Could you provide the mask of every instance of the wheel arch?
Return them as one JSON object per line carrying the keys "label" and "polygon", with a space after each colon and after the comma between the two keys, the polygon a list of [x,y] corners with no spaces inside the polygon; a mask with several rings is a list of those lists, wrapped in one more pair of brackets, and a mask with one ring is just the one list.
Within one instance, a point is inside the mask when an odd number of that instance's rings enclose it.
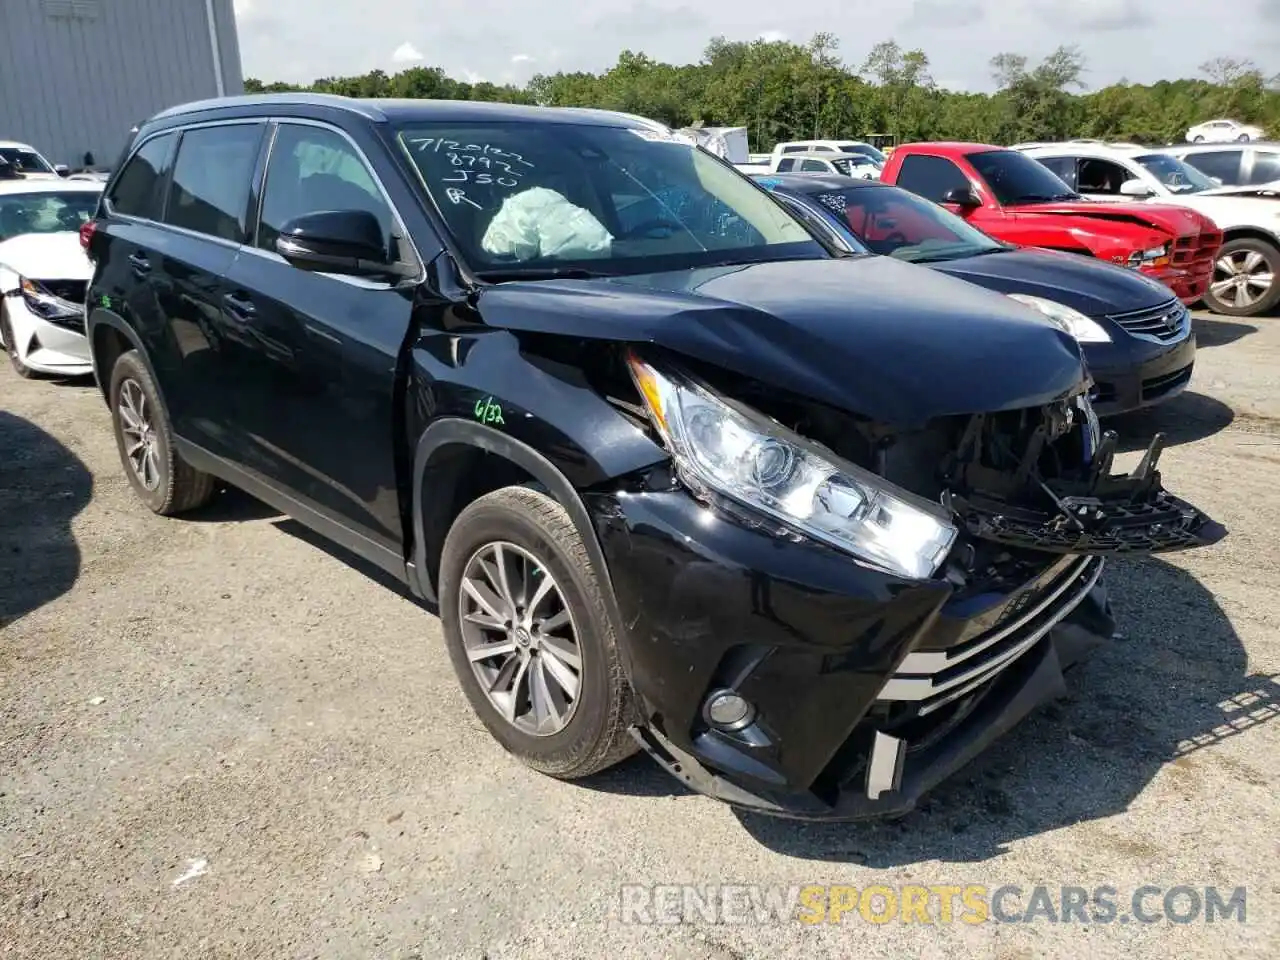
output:
{"label": "wheel arch", "polygon": [[446,536],[455,518],[471,502],[488,492],[509,485],[527,484],[537,486],[563,506],[572,521],[595,568],[615,623],[621,623],[609,571],[602,549],[583,500],[563,472],[541,453],[522,441],[489,426],[460,418],[443,418],[430,424],[419,439],[414,454],[412,495],[413,559],[417,584],[424,598],[436,603],[440,558]]}
{"label": "wheel arch", "polygon": [[136,350],[147,369],[163,403],[163,391],[149,356],[137,334],[118,314],[103,308],[92,309],[87,318],[87,328],[94,379],[104,400],[109,402],[108,394],[111,372],[119,356],[131,349]]}
{"label": "wheel arch", "polygon": [[1223,229],[1223,244],[1241,239],[1254,239],[1267,244],[1280,251],[1280,237],[1257,226],[1245,225]]}

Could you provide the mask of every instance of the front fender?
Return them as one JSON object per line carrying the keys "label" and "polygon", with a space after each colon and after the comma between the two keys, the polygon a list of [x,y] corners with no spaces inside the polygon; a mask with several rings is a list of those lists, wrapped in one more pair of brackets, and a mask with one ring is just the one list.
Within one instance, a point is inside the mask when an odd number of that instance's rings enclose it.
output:
{"label": "front fender", "polygon": [[510,332],[483,329],[464,334],[428,333],[414,347],[409,389],[408,435],[418,437],[412,452],[411,520],[416,584],[424,597],[435,602],[439,552],[450,525],[467,501],[467,491],[488,492],[487,476],[473,476],[475,469],[494,469],[494,461],[473,456],[478,453],[498,458],[516,469],[512,475],[532,477],[566,508],[606,585],[608,572],[595,530],[579,494],[669,460],[666,451],[587,383],[578,365],[557,363],[522,350],[519,338]]}

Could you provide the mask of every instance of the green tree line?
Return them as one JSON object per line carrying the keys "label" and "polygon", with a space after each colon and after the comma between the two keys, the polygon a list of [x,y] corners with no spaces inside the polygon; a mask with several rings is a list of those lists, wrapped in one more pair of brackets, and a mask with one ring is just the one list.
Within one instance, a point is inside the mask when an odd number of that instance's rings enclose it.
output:
{"label": "green tree line", "polygon": [[1182,141],[1188,126],[1221,116],[1260,125],[1280,139],[1280,75],[1268,76],[1251,61],[1223,57],[1201,64],[1198,77],[1141,85],[1123,81],[1094,91],[1085,89],[1086,60],[1077,46],[1062,46],[1037,64],[1017,53],[1000,53],[988,65],[997,90],[991,94],[952,91],[939,86],[931,76],[929,58],[922,49],[904,49],[892,39],[877,44],[862,62],[850,65],[841,58],[836,37],[821,32],[802,44],[783,41],[711,39],[698,63],[675,66],[626,49],[607,71],[537,74],[525,86],[462,82],[433,67],[416,67],[390,75],[378,69],[362,76],[321,78],[306,87],[246,79],[247,92],[311,90],[360,97],[440,98],[602,108],[643,115],[673,126],[746,126],[753,150],[764,151],[782,139],[855,138],[874,133],[892,136],[899,142],[939,139],[958,139],[1003,144],[1082,137],[1157,143]]}

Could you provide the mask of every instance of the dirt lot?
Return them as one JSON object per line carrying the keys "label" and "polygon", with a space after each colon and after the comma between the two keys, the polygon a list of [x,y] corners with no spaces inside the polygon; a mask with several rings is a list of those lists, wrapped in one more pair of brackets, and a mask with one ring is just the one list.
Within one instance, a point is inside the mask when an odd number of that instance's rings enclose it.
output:
{"label": "dirt lot", "polygon": [[[1280,546],[1280,319],[1243,323],[1198,319],[1201,352],[1191,391],[1155,413],[1122,419],[1122,435],[1141,439],[1158,427],[1172,436],[1162,464],[1168,485],[1223,520],[1232,533],[1219,547],[1160,560],[1114,563],[1108,576],[1126,636],[1072,676],[1069,697],[1034,716],[900,823],[817,827],[749,817],[684,791],[641,757],[586,784],[566,785],[531,773],[504,755],[469,712],[450,671],[437,621],[378,577],[322,546],[297,526],[232,490],[194,520],[155,519],[134,503],[117,462],[105,408],[92,385],[23,381],[0,369],[0,624],[0,779],[0,954],[27,957],[699,957],[940,956],[1275,957],[1280,933],[1280,792],[1280,644],[1275,582]],[[1247,887],[1246,922],[870,924],[852,912],[838,925],[691,922],[654,927],[621,922],[619,886],[638,884],[1020,884],[1024,907],[1034,884],[1116,887],[1122,914],[1137,886]]]}

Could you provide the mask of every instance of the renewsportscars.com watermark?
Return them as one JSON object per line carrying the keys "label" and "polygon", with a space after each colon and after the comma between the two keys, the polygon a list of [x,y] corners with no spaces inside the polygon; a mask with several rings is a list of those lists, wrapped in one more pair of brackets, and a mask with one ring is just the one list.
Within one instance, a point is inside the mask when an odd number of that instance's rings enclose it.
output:
{"label": "renewsportscars.com watermark", "polygon": [[921,924],[1045,923],[1128,924],[1246,922],[1246,888],[1179,885],[1167,887],[1144,885],[1125,893],[1113,886],[925,885],[884,886],[802,885],[787,887],[760,885],[631,885],[620,889],[620,920],[632,924],[762,924],[797,923],[813,925],[851,922]]}

